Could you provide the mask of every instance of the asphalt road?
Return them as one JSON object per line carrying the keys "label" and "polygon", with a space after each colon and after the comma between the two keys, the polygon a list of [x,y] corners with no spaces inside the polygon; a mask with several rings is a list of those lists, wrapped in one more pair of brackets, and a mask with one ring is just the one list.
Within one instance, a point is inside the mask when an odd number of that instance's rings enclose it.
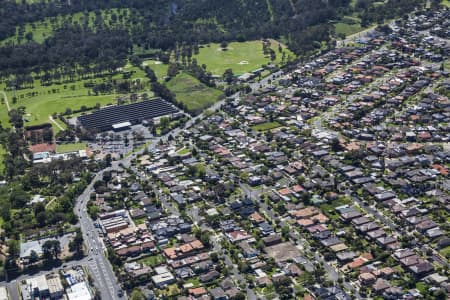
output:
{"label": "asphalt road", "polygon": [[353,201],[358,204],[361,208],[369,213],[377,219],[383,224],[387,225],[391,230],[397,230],[398,226],[395,224],[389,219],[372,207],[363,203],[356,195],[351,195]]}
{"label": "asphalt road", "polygon": [[220,241],[220,237],[219,235],[215,235],[212,239],[214,252],[218,253],[220,258],[221,257],[225,264],[231,271],[234,280],[237,285],[242,285],[246,286],[245,291],[247,295],[247,299],[250,300],[254,300],[258,299],[255,293],[252,289],[248,287],[248,283],[246,279],[239,271],[236,265],[237,264],[234,264],[230,258],[225,252],[221,245]]}
{"label": "asphalt road", "polygon": [[[353,201],[359,205],[359,206],[370,214],[381,223],[389,227],[392,231],[396,233],[397,236],[410,236],[412,240],[415,238],[412,232],[405,231],[403,228],[401,228],[396,224],[388,217],[387,217],[372,207],[364,204],[356,195],[351,195]],[[440,253],[428,245],[426,244],[421,245],[425,251],[431,251],[432,255],[431,254],[431,259],[440,265],[446,268],[450,268],[450,263],[444,258],[440,254]]]}
{"label": "asphalt road", "polygon": [[102,299],[121,299],[118,295],[120,288],[111,265],[105,255],[106,250],[103,241],[88,214],[87,209],[87,204],[89,200],[90,194],[93,190],[93,186],[96,181],[102,178],[103,172],[110,169],[106,169],[98,173],[82,194],[77,199],[75,207],[75,212],[79,217],[81,230],[87,247],[87,266],[89,269],[94,280],[94,283],[100,292]]}
{"label": "asphalt road", "polygon": [[[96,174],[92,181],[81,195],[77,199],[74,210],[76,215],[79,217],[81,230],[88,250],[87,261],[87,265],[94,280],[94,284],[100,292],[103,299],[121,299],[118,295],[120,288],[118,282],[111,265],[105,255],[106,252],[102,238],[98,234],[97,229],[94,225],[94,221],[90,218],[87,212],[87,204],[95,182],[101,179],[104,171],[115,169],[122,165],[127,168],[131,168],[131,161],[145,151],[143,149],[121,160],[114,161],[111,168],[105,169]],[[186,123],[184,128],[177,128],[165,135],[154,139],[147,149],[153,150],[161,140],[166,140],[171,134],[174,138],[191,126],[195,124],[196,120],[204,118],[204,112],[196,117],[192,118]],[[179,215],[178,211],[169,203],[165,197],[160,197],[163,206],[173,213]],[[225,102],[225,99],[214,104],[208,109],[216,111]],[[144,177],[138,170],[133,167],[132,170],[140,177]],[[239,97],[238,93],[232,97]],[[122,298],[128,298],[124,294]],[[157,188],[156,190],[157,195],[159,195]]]}
{"label": "asphalt road", "polygon": [[[283,220],[280,220],[280,227],[288,226],[291,229],[290,234],[291,239],[298,245],[302,245],[304,253],[309,253],[313,254],[315,262],[319,262],[322,264],[329,279],[334,282],[337,282],[339,278],[343,278],[344,280],[342,284],[344,288],[354,293],[354,297],[357,299],[361,299],[361,297],[355,289],[349,282],[345,281],[345,278],[339,274],[337,270],[333,267],[317,252],[311,250],[308,241],[301,236],[296,230],[291,228],[292,227],[288,223]],[[274,220],[276,217],[273,210],[268,209],[268,206],[263,202],[259,202],[259,196],[266,191],[266,188],[263,188],[255,190],[244,184],[240,184],[240,186],[246,196],[253,200],[258,202],[260,209],[265,215]],[[307,258],[303,256],[301,259],[305,267],[309,271],[314,268],[314,262]]]}
{"label": "asphalt road", "polygon": [[[96,175],[92,182],[78,198],[74,209],[76,214],[80,217],[80,225],[87,248],[88,255],[80,260],[75,260],[62,264],[62,267],[83,266],[88,268],[94,280],[94,284],[99,290],[103,299],[118,299],[117,294],[119,289],[115,275],[109,262],[103,254],[103,243],[101,239],[98,235],[87,213],[86,207],[93,184],[102,177],[103,171]],[[3,284],[7,289],[12,300],[20,300],[23,298],[19,295],[18,284],[23,280],[40,275],[58,271],[62,268],[59,266],[49,270],[43,270],[39,272],[30,274],[25,274]]]}
{"label": "asphalt road", "polygon": [[[119,291],[121,290],[111,265],[105,255],[106,251],[103,241],[89,216],[87,212],[87,204],[95,182],[100,179],[105,171],[118,168],[121,163],[125,168],[130,168],[132,160],[145,151],[143,149],[121,160],[113,162],[113,166],[99,172],[81,195],[77,199],[74,210],[80,221],[80,226],[87,249],[87,257],[81,260],[69,262],[63,265],[69,266],[80,265],[87,266],[94,280],[94,284],[100,292],[102,299],[121,299],[118,295]],[[206,114],[202,113],[197,116],[190,119],[183,128],[177,128],[163,136],[155,138],[148,147],[149,150],[155,149],[161,140],[166,141],[169,136],[175,137],[194,125],[196,121],[204,118]],[[26,279],[41,274],[51,272],[51,270],[47,270],[31,275],[25,275],[21,276],[16,279],[3,284],[7,288],[12,300],[20,300],[21,298],[18,293],[17,284],[20,280]],[[279,71],[272,74],[258,82],[249,84],[253,91],[265,85],[283,72]],[[158,189],[155,190],[156,195],[160,197],[163,206],[172,214],[179,215],[178,211],[168,200],[164,195],[160,195]],[[207,109],[210,111],[217,111],[225,103],[225,99],[217,102]],[[253,300],[257,298],[253,291],[247,288],[246,290],[249,299]],[[5,93],[1,91],[5,100],[9,111],[9,104]],[[134,168],[132,169],[140,178],[145,177]],[[237,271],[236,275],[240,282],[243,278]],[[238,98],[241,93],[236,93],[231,98]],[[225,261],[230,262],[229,256]],[[128,298],[125,294],[122,298]],[[56,272],[59,268],[54,269]]]}

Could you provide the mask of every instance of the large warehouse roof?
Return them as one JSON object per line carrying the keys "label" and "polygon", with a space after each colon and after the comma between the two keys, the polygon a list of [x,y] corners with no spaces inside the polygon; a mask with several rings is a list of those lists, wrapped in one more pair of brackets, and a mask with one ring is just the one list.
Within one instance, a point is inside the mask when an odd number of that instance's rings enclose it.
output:
{"label": "large warehouse roof", "polygon": [[78,118],[82,126],[89,129],[108,130],[112,129],[114,124],[118,124],[128,122],[135,124],[142,122],[144,120],[171,114],[178,112],[178,110],[168,103],[160,98],[148,100],[126,105],[116,106],[112,106],[104,108],[87,115],[83,115]]}

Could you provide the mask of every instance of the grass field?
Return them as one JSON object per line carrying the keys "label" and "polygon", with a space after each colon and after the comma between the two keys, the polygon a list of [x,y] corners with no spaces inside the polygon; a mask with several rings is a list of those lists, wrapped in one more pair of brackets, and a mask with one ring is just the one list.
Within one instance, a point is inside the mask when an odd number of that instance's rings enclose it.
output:
{"label": "grass field", "polygon": [[340,21],[335,23],[334,25],[335,29],[335,33],[339,36],[340,35],[348,36],[359,32],[364,30],[365,28],[361,27],[361,20],[359,17],[350,15],[348,16],[344,16]]}
{"label": "grass field", "polygon": [[[3,100],[0,105],[0,124],[5,128],[10,128],[11,126],[11,124],[9,122],[9,118],[7,108]],[[3,99],[2,95],[0,93],[0,99]]]}
{"label": "grass field", "polygon": [[442,2],[443,6],[444,4],[445,6],[450,8],[450,0],[443,0]]}
{"label": "grass field", "polygon": [[198,110],[206,107],[216,102],[218,98],[222,93],[221,91],[211,88],[205,85],[190,75],[186,73],[181,73],[174,78],[173,78],[166,84],[169,89],[176,94],[177,100],[182,102],[186,105],[189,110]]}
{"label": "grass field", "polygon": [[[47,87],[36,84],[35,88],[22,90],[15,92],[18,98],[16,103],[12,102],[13,92],[7,92],[7,94],[11,108],[16,108],[22,106],[26,107],[26,113],[24,117],[25,121],[25,125],[34,125],[49,122],[49,118],[54,112],[59,113],[65,112],[66,108],[78,109],[82,106],[93,106],[97,103],[104,105],[115,102],[115,94],[110,95],[88,96],[88,89],[83,86],[83,80],[72,84],[68,84],[66,90],[63,85],[54,85]],[[9,119],[6,110],[6,105],[2,104],[0,109],[6,113],[0,114],[2,124],[9,124]],[[52,89],[59,89],[60,93],[53,93]],[[31,96],[30,92],[37,92],[37,95]],[[75,86],[74,91],[69,87],[73,85]]]}
{"label": "grass field", "polygon": [[[139,68],[134,66],[129,63],[127,63],[124,67],[120,68],[125,72],[133,72],[133,74],[130,79],[136,79],[140,78],[141,79],[145,79],[145,72]],[[122,78],[122,74],[118,73],[111,78],[116,79],[120,79]]]}
{"label": "grass field", "polygon": [[337,34],[343,34],[346,36],[351,35],[358,32],[362,31],[364,29],[359,25],[361,24],[348,24],[343,22],[339,22],[335,24],[334,23],[336,35]]}
{"label": "grass field", "polygon": [[[120,94],[89,95],[89,89],[84,87],[84,83],[91,80],[81,80],[73,83],[61,84],[54,84],[50,86],[42,86],[39,81],[35,81],[34,88],[24,89],[16,91],[17,102],[13,104],[13,100],[14,93],[10,91],[6,92],[11,108],[17,108],[23,105],[26,109],[25,120],[25,126],[45,123],[50,122],[49,117],[54,113],[62,113],[68,108],[74,110],[79,109],[83,106],[92,107],[98,103],[102,106],[109,104],[115,103],[116,97]],[[0,122],[5,127],[10,127],[9,119],[5,103],[0,103]],[[132,79],[140,78],[144,79],[145,75],[143,71],[130,65],[126,65],[123,69],[126,71],[135,71],[131,78]],[[119,74],[112,77],[114,79],[119,79],[123,76]],[[59,128],[53,124],[54,132],[59,131]],[[103,78],[99,78],[93,81],[102,82]],[[4,89],[5,85],[0,85],[0,90]],[[147,91],[150,97],[154,94],[149,91]],[[63,127],[64,123],[56,121]],[[36,94],[32,95],[33,91]]]}
{"label": "grass field", "polygon": [[[200,50],[198,55],[194,56],[200,65],[205,64],[210,72],[215,75],[222,75],[226,69],[231,68],[235,74],[239,75],[260,68],[262,64],[267,64],[271,62],[269,57],[265,57],[263,52],[262,41],[250,41],[246,42],[235,42],[229,43],[226,51],[222,51],[219,44],[212,44],[204,45]],[[282,55],[278,49],[278,42],[274,41],[271,41],[271,48],[276,52],[276,59],[273,63],[278,64],[282,62]],[[288,49],[282,45],[287,60],[288,55],[292,60],[296,56]]]}
{"label": "grass field", "polygon": [[277,122],[266,122],[268,123],[264,123],[253,126],[252,129],[258,131],[265,131],[280,127],[281,125]]}
{"label": "grass field", "polygon": [[56,152],[59,153],[73,152],[75,151],[82,150],[86,149],[86,144],[84,143],[69,143],[67,144],[58,144],[56,147]]}
{"label": "grass field", "polygon": [[[55,119],[54,118],[52,122],[49,122],[52,124],[54,133],[56,135],[61,129],[65,129],[66,128],[66,124],[58,118]],[[57,124],[59,125],[56,125]]]}
{"label": "grass field", "polygon": [[4,157],[3,157],[6,152],[5,148],[1,145],[0,146],[0,174],[3,173],[4,167]]}
{"label": "grass field", "polygon": [[154,71],[157,77],[160,81],[164,79],[165,76],[167,76],[167,73],[168,65],[162,64],[161,62],[153,60],[145,60],[142,65],[145,66],[143,67],[147,66]]}

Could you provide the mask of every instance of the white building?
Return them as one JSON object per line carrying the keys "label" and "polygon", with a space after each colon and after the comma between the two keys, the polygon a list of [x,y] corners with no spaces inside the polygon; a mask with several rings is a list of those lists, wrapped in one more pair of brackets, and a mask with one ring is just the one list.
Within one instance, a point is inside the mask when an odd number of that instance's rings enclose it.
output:
{"label": "white building", "polygon": [[25,300],[29,300],[39,298],[46,299],[50,297],[49,288],[45,275],[41,275],[39,276],[33,277],[26,280],[25,279],[25,283],[21,285],[21,289],[22,297]]}
{"label": "white building", "polygon": [[0,300],[8,300],[10,299],[8,293],[8,292],[5,286],[0,286]]}
{"label": "white building", "polygon": [[161,287],[171,283],[175,282],[175,277],[170,272],[166,266],[159,266],[161,267],[157,267],[154,269],[157,274],[157,275],[152,276],[152,280],[156,286]]}
{"label": "white building", "polygon": [[92,300],[93,298],[90,291],[88,286],[87,286],[86,282],[80,282],[73,285],[65,291],[69,300]]}

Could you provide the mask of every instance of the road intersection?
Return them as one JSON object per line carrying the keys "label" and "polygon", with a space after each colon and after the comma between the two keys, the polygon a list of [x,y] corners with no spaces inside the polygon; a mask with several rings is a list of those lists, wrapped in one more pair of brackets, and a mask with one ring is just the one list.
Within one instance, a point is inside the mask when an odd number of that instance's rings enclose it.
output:
{"label": "road intersection", "polygon": [[[145,176],[132,166],[131,162],[139,155],[145,152],[145,147],[119,160],[113,161],[111,166],[100,171],[96,174],[80,196],[76,200],[74,210],[79,219],[79,225],[85,242],[86,250],[86,256],[79,260],[74,260],[63,265],[65,267],[78,266],[82,266],[88,269],[96,288],[99,292],[102,299],[114,300],[121,299],[126,299],[127,295],[123,293],[112,266],[107,258],[107,252],[102,238],[99,234],[98,228],[94,225],[95,221],[91,219],[87,211],[87,207],[95,182],[102,179],[104,172],[113,170],[122,167],[126,168],[132,171],[143,180],[148,180]],[[226,99],[222,99],[214,104],[202,113],[190,119],[183,127],[179,127],[162,136],[154,138],[150,144],[146,148],[152,152],[161,141],[167,141],[170,135],[174,138],[181,134],[206,116],[206,112],[217,111],[225,103]],[[19,293],[17,283],[23,280],[37,275],[59,270],[62,267],[55,267],[54,269],[41,271],[31,275],[23,275],[5,283],[12,300],[21,300]],[[256,90],[271,82],[275,78],[279,76],[282,72],[278,71],[262,79],[261,81],[249,84],[252,90]],[[180,215],[179,211],[162,195],[155,188],[155,193],[160,199],[164,208],[166,208],[171,214]],[[226,263],[232,267],[238,281],[246,284],[245,278],[240,275],[228,256],[226,256]],[[256,296],[252,290],[246,289],[249,299],[256,299]],[[240,97],[240,93],[237,93],[228,98],[236,99]],[[9,111],[9,104],[5,93],[2,93]]]}

